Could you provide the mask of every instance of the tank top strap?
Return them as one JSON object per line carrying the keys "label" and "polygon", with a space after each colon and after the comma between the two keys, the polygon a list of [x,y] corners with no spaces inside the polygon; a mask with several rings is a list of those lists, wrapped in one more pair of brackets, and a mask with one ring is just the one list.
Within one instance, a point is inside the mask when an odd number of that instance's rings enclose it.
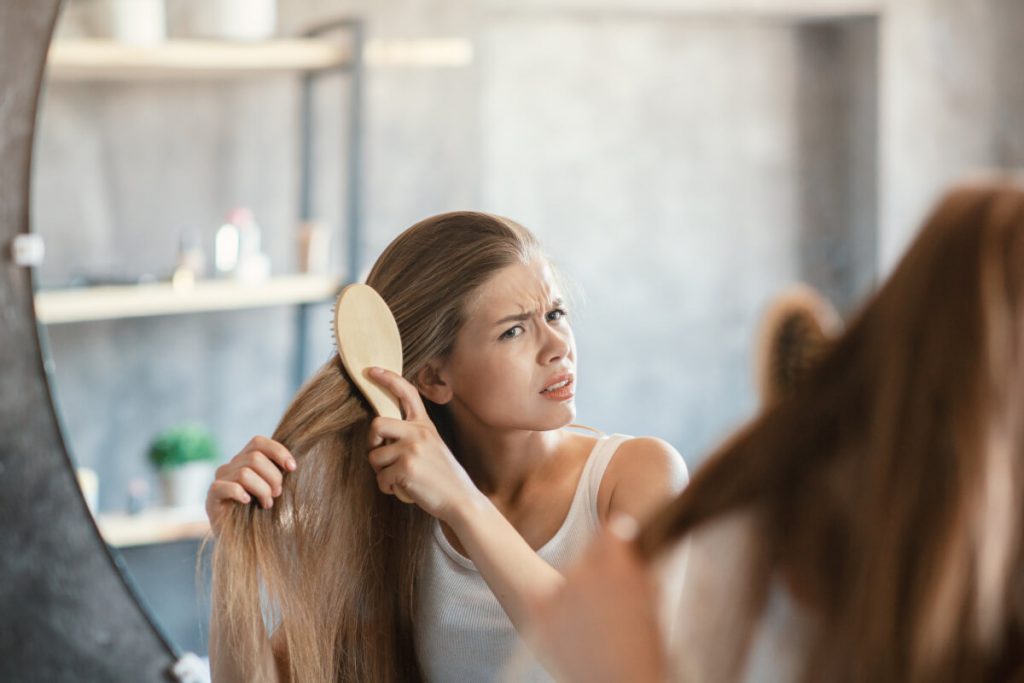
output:
{"label": "tank top strap", "polygon": [[600,517],[598,507],[598,501],[601,484],[609,463],[621,444],[633,437],[628,435],[618,434],[612,434],[600,438],[586,464],[581,477],[581,483],[587,500],[585,508],[595,531],[600,528]]}

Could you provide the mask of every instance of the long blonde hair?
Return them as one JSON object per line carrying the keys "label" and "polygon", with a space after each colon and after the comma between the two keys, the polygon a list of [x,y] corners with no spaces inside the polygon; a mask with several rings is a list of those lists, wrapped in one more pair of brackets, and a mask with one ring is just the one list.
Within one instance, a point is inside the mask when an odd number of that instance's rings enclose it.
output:
{"label": "long blonde hair", "polygon": [[[343,681],[403,682],[422,680],[413,642],[416,578],[424,556],[431,518],[424,511],[379,492],[373,470],[366,461],[366,439],[371,413],[335,355],[299,391],[271,437],[293,452],[299,467],[284,479],[283,492],[269,511],[255,505],[234,507],[221,525],[213,557],[213,607],[224,629],[220,647],[254,682],[262,677],[254,666],[271,630],[279,628],[287,648],[291,680],[312,683]],[[447,356],[464,321],[467,300],[502,267],[528,262],[540,253],[538,243],[525,228],[507,219],[477,212],[452,212],[422,220],[398,236],[379,257],[366,281],[389,303],[403,340],[405,377],[411,379],[430,359]],[[458,457],[446,410],[426,402],[438,429]]]}
{"label": "long blonde hair", "polygon": [[642,531],[638,548],[650,558],[708,521],[738,510],[751,512],[756,526],[756,548],[748,627],[757,621],[771,577],[783,576],[796,599],[819,621],[810,640],[807,680],[854,681],[997,681],[1024,674],[1024,260],[1024,189],[999,182],[958,187],[941,202],[891,277],[796,387],[727,443],[697,473],[687,490]]}

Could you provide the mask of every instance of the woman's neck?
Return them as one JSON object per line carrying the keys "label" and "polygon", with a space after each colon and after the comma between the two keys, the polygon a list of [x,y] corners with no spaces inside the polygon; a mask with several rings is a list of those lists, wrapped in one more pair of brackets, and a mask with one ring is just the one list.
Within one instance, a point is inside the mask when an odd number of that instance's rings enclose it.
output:
{"label": "woman's neck", "polygon": [[535,476],[542,475],[545,467],[559,451],[565,441],[565,434],[562,430],[542,431],[510,430],[497,430],[481,425],[456,424],[454,425],[458,446],[458,458],[477,487],[488,497],[512,501]]}

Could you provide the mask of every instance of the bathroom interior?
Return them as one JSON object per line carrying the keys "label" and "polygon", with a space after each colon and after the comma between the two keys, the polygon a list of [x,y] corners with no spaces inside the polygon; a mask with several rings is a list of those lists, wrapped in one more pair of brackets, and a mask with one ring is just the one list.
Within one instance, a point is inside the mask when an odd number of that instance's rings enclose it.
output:
{"label": "bathroom interior", "polygon": [[[64,448],[83,500],[73,513],[93,521],[116,567],[163,639],[177,652],[207,657],[209,568],[196,560],[209,529],[203,505],[214,468],[236,454],[254,434],[270,434],[300,384],[336,352],[331,332],[332,303],[341,286],[358,281],[393,237],[426,215],[471,208],[511,217],[535,232],[571,285],[581,382],[577,422],[668,440],[696,472],[708,451],[757,410],[754,349],[761,315],[775,295],[797,282],[812,286],[847,317],[891,269],[943,188],[978,169],[1012,169],[1024,164],[1024,82],[1020,77],[1024,5],[1012,0],[68,0],[52,6],[53,31],[41,83],[31,151],[29,231],[42,254],[31,265],[41,358]],[[49,20],[6,0],[0,4],[0,37]],[[7,391],[0,409],[11,411],[18,396]]]}

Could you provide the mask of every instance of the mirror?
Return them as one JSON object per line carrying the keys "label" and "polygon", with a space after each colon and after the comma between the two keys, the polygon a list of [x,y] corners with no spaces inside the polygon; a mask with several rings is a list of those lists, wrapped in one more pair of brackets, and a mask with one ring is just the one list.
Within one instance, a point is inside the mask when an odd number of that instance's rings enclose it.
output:
{"label": "mirror", "polygon": [[0,99],[0,240],[5,250],[0,261],[0,475],[0,538],[7,549],[0,557],[0,673],[7,680],[167,680],[173,668],[182,674],[175,679],[194,682],[194,660],[178,660],[180,652],[148,617],[92,524],[72,472],[51,401],[32,309],[33,282],[30,267],[39,261],[38,244],[29,237],[29,175],[37,101],[47,47],[58,10],[57,0],[33,2],[0,1]]}
{"label": "mirror", "polygon": [[[264,24],[244,41],[214,29],[200,2],[150,0],[104,3],[70,0],[52,46],[35,150],[32,223],[49,248],[38,276],[37,311],[48,341],[55,396],[76,468],[94,504],[98,524],[163,627],[181,647],[204,656],[206,605],[193,583],[193,559],[206,524],[202,502],[213,465],[231,457],[252,435],[270,433],[302,377],[331,352],[327,302],[344,280],[361,271],[399,230],[436,211],[479,204],[527,223],[594,303],[578,322],[581,368],[603,368],[579,401],[583,421],[611,430],[664,436],[692,460],[754,407],[749,357],[758,313],[772,292],[796,279],[811,281],[844,308],[869,286],[874,275],[877,22],[870,16],[825,17],[820,23],[754,15],[683,19],[673,28],[656,21],[613,20],[601,25],[544,15],[528,20],[499,12],[474,25],[468,5],[455,3],[449,18],[413,18],[404,30],[385,8],[372,10],[365,54],[370,77],[367,129],[360,128],[359,75],[351,60],[355,29],[309,2],[280,2],[271,43]],[[304,224],[319,225],[332,246],[332,258],[318,266],[300,259]],[[652,386],[657,399],[641,410],[624,409],[622,398]],[[476,36],[467,61],[457,62],[454,36]],[[620,357],[622,347],[642,351],[640,365]],[[395,32],[427,37],[405,43],[387,37]],[[367,211],[358,204],[365,171]],[[132,16],[118,16],[118,5],[132,5]]]}
{"label": "mirror", "polygon": [[[270,432],[299,381],[331,353],[328,300],[342,282],[357,277],[397,232],[422,217],[453,208],[481,208],[510,216],[531,227],[591,302],[577,323],[582,375],[588,387],[578,400],[580,419],[606,430],[665,437],[696,467],[704,453],[753,410],[752,345],[759,314],[773,293],[796,279],[810,283],[847,314],[895,260],[940,189],[972,167],[1021,165],[1021,91],[1014,69],[1021,10],[1009,0],[973,14],[963,2],[937,7],[885,1],[780,3],[672,1],[552,3],[452,0],[415,13],[391,0],[360,7],[369,33],[319,0],[280,0],[273,21],[225,22],[188,0],[139,0],[134,19],[112,13],[116,4],[70,0],[52,48],[34,145],[31,223],[47,247],[34,284],[54,396],[72,462],[115,559],[106,554],[78,500],[38,356],[26,273],[3,258],[2,417],[4,508],[32,510],[10,543],[35,535],[40,553],[26,561],[4,557],[4,576],[13,575],[4,622],[43,640],[2,642],[7,660],[32,672],[66,613],[96,638],[68,655],[66,672],[129,632],[146,641],[116,656],[140,672],[163,671],[181,650],[204,654],[205,603],[194,582],[194,558],[205,523],[200,499],[169,505],[156,465],[186,460],[184,443],[223,461],[254,434]],[[59,3],[0,0],[1,139],[5,153],[3,238],[25,232],[34,89]],[[45,599],[28,576],[59,555],[69,561],[52,572],[75,600]],[[145,621],[113,567],[123,567],[167,637]],[[51,610],[28,610],[22,594]]]}

